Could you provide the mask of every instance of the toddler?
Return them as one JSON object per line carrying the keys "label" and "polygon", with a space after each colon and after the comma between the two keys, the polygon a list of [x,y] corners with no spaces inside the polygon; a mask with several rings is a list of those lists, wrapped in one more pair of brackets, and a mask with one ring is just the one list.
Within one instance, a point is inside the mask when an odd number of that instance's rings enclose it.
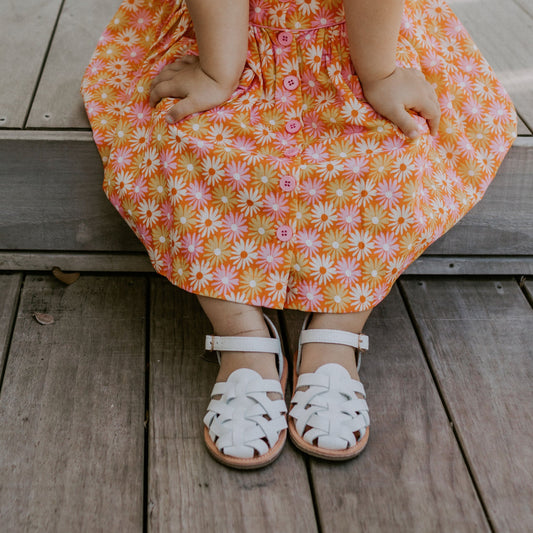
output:
{"label": "toddler", "polygon": [[[216,333],[206,337],[206,348],[218,352],[220,368],[204,420],[206,448],[222,464],[243,469],[262,467],[279,457],[288,432],[300,451],[326,459],[343,460],[357,456],[369,439],[369,418],[364,389],[358,375],[361,352],[368,349],[368,337],[361,332],[372,309],[384,299],[401,273],[431,244],[462,218],[482,197],[516,135],[516,119],[511,100],[459,21],[443,0],[162,0],[124,0],[102,37],[83,79],[82,94],[105,169],[104,192],[145,246],[155,270],[177,286],[196,294]],[[293,394],[288,411],[283,398],[289,369],[275,327],[262,312],[262,307],[308,311],[293,364]]]}

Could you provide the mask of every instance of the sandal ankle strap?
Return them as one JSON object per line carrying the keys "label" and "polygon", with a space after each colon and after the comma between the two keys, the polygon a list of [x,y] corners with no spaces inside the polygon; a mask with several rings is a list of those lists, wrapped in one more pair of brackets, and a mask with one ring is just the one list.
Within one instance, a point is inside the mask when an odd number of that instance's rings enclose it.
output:
{"label": "sandal ankle strap", "polygon": [[300,343],[303,344],[312,342],[338,344],[347,345],[362,350],[368,350],[368,336],[361,334],[356,334],[342,330],[322,329],[312,329],[302,331],[300,337]]}
{"label": "sandal ankle strap", "polygon": [[228,351],[251,352],[258,352],[277,353],[280,348],[280,343],[278,339],[271,338],[257,337],[227,336],[218,336],[206,335],[205,349],[209,351],[217,351],[221,352]]}
{"label": "sandal ankle strap", "polygon": [[228,351],[249,352],[259,352],[272,353],[276,354],[280,378],[283,373],[283,356],[280,337],[272,321],[265,315],[263,315],[271,334],[272,338],[260,337],[228,336],[222,336],[206,335],[205,344],[205,350],[216,352],[218,361],[220,365],[220,352]]}

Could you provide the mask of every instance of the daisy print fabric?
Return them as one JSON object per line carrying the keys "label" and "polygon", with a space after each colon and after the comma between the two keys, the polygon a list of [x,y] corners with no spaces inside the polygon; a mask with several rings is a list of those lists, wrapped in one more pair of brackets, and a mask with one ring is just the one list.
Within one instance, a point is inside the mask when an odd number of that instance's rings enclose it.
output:
{"label": "daisy print fabric", "polygon": [[458,19],[443,0],[406,0],[397,49],[397,65],[421,70],[437,92],[442,112],[438,136],[431,136],[425,120],[413,113],[423,132],[417,140],[410,140],[393,124],[376,113],[365,100],[349,56],[342,0],[251,0],[247,61],[238,87],[225,104],[169,125],[164,116],[177,100],[165,97],[154,110],[148,105],[150,82],[164,66],[182,56],[198,53],[191,20],[184,1],[124,0],[103,34],[83,78],[82,95],[105,170],[103,188],[108,198],[145,246],[155,270],[177,286],[197,294],[270,308],[339,313],[369,310],[384,299],[401,273],[431,244],[459,221],[482,197],[516,136],[516,114],[508,95]]}

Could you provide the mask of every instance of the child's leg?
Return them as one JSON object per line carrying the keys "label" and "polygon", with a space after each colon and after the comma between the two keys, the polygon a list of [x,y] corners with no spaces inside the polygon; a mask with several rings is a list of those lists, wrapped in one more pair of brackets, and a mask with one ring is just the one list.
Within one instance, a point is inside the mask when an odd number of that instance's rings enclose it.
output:
{"label": "child's leg", "polygon": [[[359,379],[356,366],[356,362],[354,354],[354,349],[348,346],[322,343],[305,343],[302,348],[302,359],[299,374],[313,372],[320,366],[327,363],[336,363],[340,364],[348,370],[352,378],[357,380]],[[372,310],[362,312],[337,314],[331,313],[314,313],[307,329],[334,329],[346,331],[353,333],[362,333],[362,329]]]}
{"label": "child's leg", "polygon": [[[228,336],[271,337],[263,316],[261,308],[202,296],[198,296],[199,302],[214,328],[215,335]],[[249,368],[255,370],[264,378],[275,379],[279,378],[274,354],[242,352],[221,352],[221,365],[216,381],[224,382],[233,371],[239,368]]]}

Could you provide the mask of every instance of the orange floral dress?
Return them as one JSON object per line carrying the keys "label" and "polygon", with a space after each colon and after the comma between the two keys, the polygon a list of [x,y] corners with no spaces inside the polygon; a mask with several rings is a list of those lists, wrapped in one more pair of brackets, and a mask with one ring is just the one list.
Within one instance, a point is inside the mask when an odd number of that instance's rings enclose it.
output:
{"label": "orange floral dress", "polygon": [[349,55],[342,0],[251,0],[247,61],[238,88],[224,105],[188,117],[173,126],[166,123],[165,115],[176,99],[164,98],[154,110],[148,104],[151,80],[167,63],[198,50],[192,25],[184,0],[124,0],[103,34],[83,78],[82,95],[105,170],[103,187],[106,195],[145,246],[155,270],[181,288],[197,294],[266,307],[338,313],[368,310],[384,299],[401,273],[430,245],[465,215],[483,196],[516,135],[516,114],[508,95],[458,19],[443,0],[406,0],[397,49],[397,65],[421,70],[436,90],[442,111],[439,135],[431,137],[425,120],[414,114],[423,132],[417,140],[410,140],[393,124],[376,113],[365,100]]}

